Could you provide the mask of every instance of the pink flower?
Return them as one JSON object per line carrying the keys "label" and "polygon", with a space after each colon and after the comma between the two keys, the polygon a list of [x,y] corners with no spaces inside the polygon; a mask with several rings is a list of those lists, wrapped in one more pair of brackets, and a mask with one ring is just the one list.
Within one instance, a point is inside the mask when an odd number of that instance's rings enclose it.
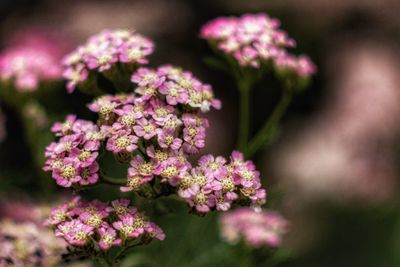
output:
{"label": "pink flower", "polygon": [[137,125],[133,126],[133,128],[135,132],[138,137],[142,137],[147,140],[148,140],[154,137],[157,133],[157,126],[154,120],[150,119],[151,120],[145,120],[147,119],[143,118],[137,121]]}
{"label": "pink flower", "polygon": [[148,62],[146,56],[150,55],[153,51],[154,44],[147,38],[133,32],[126,30],[103,30],[103,31],[90,37],[86,43],[75,50],[64,58],[63,62],[65,67],[64,76],[68,81],[67,86],[68,91],[71,92],[78,86],[82,84],[89,76],[89,72],[102,72],[110,70],[117,62],[128,64],[144,64]]}
{"label": "pink flower", "polygon": [[120,131],[113,132],[111,136],[108,140],[107,142],[106,149],[114,153],[127,152],[132,152],[137,149],[137,145],[138,137],[129,132],[124,130],[118,130]]}
{"label": "pink flower", "polygon": [[130,200],[128,199],[118,199],[120,200],[115,200],[111,202],[111,204],[115,213],[116,213],[119,218],[121,218],[126,215],[134,215],[137,213],[137,209],[135,207],[131,206],[130,205]]}
{"label": "pink flower", "polygon": [[122,242],[122,240],[118,238],[117,237],[117,232],[110,226],[106,223],[103,226],[97,230],[100,236],[100,239],[99,244],[100,248],[106,251],[110,249],[113,246],[121,246]]}
{"label": "pink flower", "polygon": [[[267,68],[271,62],[280,79],[294,79],[289,75],[284,75],[288,72],[296,75],[301,78],[307,78],[316,73],[316,67],[308,57],[304,56],[297,57],[290,54],[286,49],[294,47],[296,44],[294,40],[288,37],[287,33],[279,29],[280,24],[278,20],[270,18],[267,14],[246,14],[239,17],[223,17],[212,20],[202,27],[201,32],[201,37],[208,40],[210,44],[224,53],[231,57],[242,67],[246,67],[258,69],[263,68]],[[295,86],[302,86],[302,81],[296,81]],[[219,103],[214,103],[214,105],[219,105]]]}
{"label": "pink flower", "polygon": [[157,88],[164,82],[165,78],[166,77],[160,76],[158,75],[156,71],[146,68],[140,68],[131,76],[131,81],[138,84],[139,86],[144,87],[150,87]]}
{"label": "pink flower", "polygon": [[78,160],[71,158],[65,158],[62,162],[62,167],[59,168],[55,168],[53,172],[53,178],[56,180],[57,184],[63,187],[70,187],[74,184],[79,182],[82,178],[80,175],[79,162]]}
{"label": "pink flower", "polygon": [[89,241],[90,236],[94,234],[93,230],[94,228],[90,226],[84,224],[79,220],[73,220],[70,222],[66,222],[64,223],[64,227],[69,228],[69,229],[63,236],[66,241],[70,244],[74,246],[82,246],[86,245]]}
{"label": "pink flower", "polygon": [[167,182],[171,185],[173,186],[177,186],[181,179],[186,175],[187,171],[187,166],[173,157],[172,157],[168,159],[159,164],[158,168],[154,171],[154,173],[161,176],[162,178],[161,182]]}
{"label": "pink flower", "polygon": [[50,39],[46,36],[41,36],[37,35],[35,39],[23,38],[11,46],[6,48],[0,55],[0,80],[11,81],[18,91],[35,91],[39,86],[41,82],[59,80],[61,79],[62,72],[59,60],[64,52],[59,40],[54,40]]}
{"label": "pink flower", "polygon": [[114,228],[118,230],[121,235],[122,239],[132,238],[136,238],[142,235],[145,231],[146,224],[144,220],[141,215],[126,215],[119,221],[117,221],[112,224]]}
{"label": "pink flower", "polygon": [[206,175],[207,176],[212,177],[216,177],[221,167],[226,163],[226,159],[220,156],[216,157],[215,157],[211,155],[204,155],[206,156],[202,156],[199,160],[199,167],[203,169]]}
{"label": "pink flower", "polygon": [[67,220],[68,213],[69,209],[69,206],[66,204],[64,204],[52,210],[49,217],[46,221],[46,224],[49,225],[57,225]]}
{"label": "pink flower", "polygon": [[80,173],[81,180],[80,181],[80,185],[88,185],[97,183],[99,179],[98,170],[99,172],[99,166],[97,162],[94,162],[89,166],[81,168]]}
{"label": "pink flower", "polygon": [[178,103],[182,104],[186,104],[186,103],[188,99],[188,94],[186,90],[179,85],[173,82],[170,81],[165,83],[159,88],[159,92],[162,94],[166,96],[166,100],[168,104],[173,105],[177,105]]}
{"label": "pink flower", "polygon": [[288,222],[278,213],[273,211],[265,210],[258,212],[248,208],[242,208],[226,213],[221,218],[221,234],[223,239],[232,244],[237,243],[241,237],[251,246],[258,248],[262,246],[277,247],[281,245],[282,241],[282,236],[288,231]]}
{"label": "pink flower", "polygon": [[164,240],[165,238],[165,234],[161,228],[157,225],[154,223],[150,222],[146,228],[146,232],[153,238],[157,238],[159,240]]}
{"label": "pink flower", "polygon": [[72,131],[72,127],[76,120],[76,115],[68,115],[66,118],[65,122],[61,123],[62,122],[57,122],[52,126],[51,130],[54,134],[55,132],[57,136],[63,136],[71,133]]}
{"label": "pink flower", "polygon": [[138,175],[143,177],[146,178],[152,179],[154,175],[154,171],[156,167],[152,162],[146,162],[141,155],[136,155],[130,163],[130,167],[128,170],[128,176],[131,177],[138,176]]}
{"label": "pink flower", "polygon": [[175,131],[171,129],[160,129],[158,135],[158,143],[160,146],[160,147],[165,149],[170,148],[173,150],[178,150],[181,146],[183,141],[182,140],[182,139],[176,137]]}
{"label": "pink flower", "polygon": [[190,197],[186,199],[190,206],[195,208],[197,212],[201,213],[205,213],[209,212],[211,208],[215,206],[216,203],[215,196],[211,194],[207,194],[202,190],[201,189],[199,185],[195,184],[192,188],[191,195]]}

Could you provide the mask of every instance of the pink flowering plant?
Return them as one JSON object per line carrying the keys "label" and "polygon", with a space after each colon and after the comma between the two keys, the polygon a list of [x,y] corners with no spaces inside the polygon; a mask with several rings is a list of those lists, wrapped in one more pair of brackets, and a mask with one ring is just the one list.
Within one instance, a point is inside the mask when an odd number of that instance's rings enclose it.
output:
{"label": "pink flowering plant", "polygon": [[[53,228],[56,237],[61,237],[70,245],[68,253],[63,257],[71,259],[78,258],[91,258],[103,263],[107,266],[112,266],[120,261],[123,256],[125,251],[136,246],[149,243],[155,238],[161,240],[165,239],[165,235],[159,226],[154,223],[149,221],[134,207],[130,204],[130,200],[126,199],[113,200],[110,204],[96,200],[92,201],[83,201],[76,197],[70,202],[62,205],[52,210],[46,224]],[[113,248],[118,248],[111,253],[110,253]]]}
{"label": "pink flowering plant", "polygon": [[[296,46],[296,42],[284,31],[280,29],[280,23],[278,19],[272,18],[266,14],[246,14],[239,17],[220,17],[210,21],[203,26],[200,33],[200,37],[207,40],[214,52],[222,58],[223,62],[217,59],[212,58],[207,61],[212,65],[221,68],[232,74],[236,82],[240,95],[240,115],[238,147],[247,156],[251,156],[272,139],[272,134],[292,99],[293,93],[306,87],[310,78],[317,71],[314,63],[305,55],[295,56],[287,50]],[[249,128],[250,102],[253,89],[258,82],[268,73],[275,74],[283,84],[283,90],[281,99],[270,117],[254,137],[249,140]]]}
{"label": "pink flowering plant", "polygon": [[[57,185],[77,192],[101,185],[116,186],[120,193],[142,203],[146,199],[149,204],[161,197],[170,196],[186,202],[190,212],[203,216],[212,211],[226,211],[236,206],[249,206],[258,208],[266,202],[266,192],[261,183],[260,174],[251,160],[247,160],[241,152],[235,151],[227,158],[221,156],[205,155],[199,157],[196,165],[191,156],[200,154],[206,143],[206,130],[210,125],[204,114],[213,109],[221,109],[221,102],[214,95],[211,85],[201,82],[193,73],[171,65],[163,65],[157,68],[143,67],[149,61],[146,57],[154,51],[152,41],[134,32],[123,30],[106,30],[89,38],[86,44],[79,47],[64,58],[64,76],[67,80],[67,89],[70,93],[76,88],[96,97],[87,106],[96,116],[96,121],[80,119],[75,115],[68,115],[63,122],[56,122],[51,129],[57,139],[48,146],[45,152],[46,162],[43,169],[51,174]],[[160,227],[144,218],[130,203],[129,199],[114,200],[109,205],[98,200],[88,201],[74,200],[53,210],[48,221],[55,231],[55,235],[64,238],[70,246],[70,254],[97,260],[106,266],[116,266],[130,248],[149,243],[154,238],[163,240],[165,235]],[[119,173],[109,169],[110,162],[119,167]]]}

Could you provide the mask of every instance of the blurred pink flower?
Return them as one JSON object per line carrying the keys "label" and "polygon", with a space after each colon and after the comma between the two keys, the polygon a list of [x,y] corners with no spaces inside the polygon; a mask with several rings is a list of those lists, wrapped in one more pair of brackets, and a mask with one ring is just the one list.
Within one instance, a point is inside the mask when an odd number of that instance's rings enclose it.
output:
{"label": "blurred pink flower", "polygon": [[15,33],[16,37],[10,37],[11,40],[4,50],[0,53],[0,76],[1,80],[12,83],[17,90],[24,91],[33,91],[37,89],[41,82],[58,80],[62,78],[62,73],[60,60],[65,51],[65,47],[59,39],[54,39],[40,31],[34,29],[30,32]]}
{"label": "blurred pink flower", "polygon": [[282,241],[282,237],[288,230],[288,222],[277,212],[268,210],[264,210],[257,212],[249,208],[241,208],[223,214],[220,220],[221,228],[221,235],[224,240],[232,244],[239,242],[243,238],[244,241],[251,246],[258,248],[262,246],[277,247],[281,245]]}
{"label": "blurred pink flower", "polygon": [[400,73],[399,54],[384,45],[378,45],[362,42],[357,42],[346,46],[328,61],[332,69],[333,82],[335,90],[324,110],[305,131],[292,142],[288,142],[277,158],[278,167],[277,171],[280,176],[284,176],[289,187],[296,191],[296,195],[312,197],[319,196],[326,197],[338,200],[359,199],[373,201],[386,198],[393,193],[398,168],[395,162],[394,145],[395,139],[400,129]]}

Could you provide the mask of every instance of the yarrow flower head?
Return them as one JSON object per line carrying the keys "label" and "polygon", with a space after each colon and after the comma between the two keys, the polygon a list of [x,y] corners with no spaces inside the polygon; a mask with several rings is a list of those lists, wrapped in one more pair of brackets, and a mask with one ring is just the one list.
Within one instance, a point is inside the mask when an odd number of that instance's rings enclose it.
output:
{"label": "yarrow flower head", "polygon": [[112,202],[111,205],[96,200],[88,202],[81,200],[77,198],[68,203],[56,208],[51,212],[46,224],[52,227],[57,237],[61,237],[72,247],[79,252],[98,253],[102,251],[107,251],[113,247],[119,247],[123,248],[130,245],[134,242],[140,240],[145,243],[149,242],[154,238],[164,240],[165,236],[161,228],[154,223],[146,220],[144,216],[138,212],[136,208],[130,205],[130,201],[126,199],[117,200]]}
{"label": "yarrow flower head", "polygon": [[[147,56],[153,52],[154,46],[153,42],[147,38],[130,30],[120,29],[116,30],[105,30],[90,37],[84,45],[80,46],[71,53],[66,56],[63,61],[64,67],[64,76],[68,81],[67,88],[69,92],[72,92],[76,86],[84,86],[84,83],[89,81],[91,73],[100,72],[109,78],[117,72],[121,73],[125,71],[132,71],[139,65],[148,63]],[[118,68],[117,63],[121,63]]]}
{"label": "yarrow flower head", "polygon": [[224,158],[220,156],[215,158],[211,155],[207,155],[200,158],[198,166],[191,169],[190,173],[187,173],[178,185],[178,195],[185,199],[189,205],[198,213],[206,213],[212,210],[227,211],[234,204],[243,204],[258,207],[265,203],[266,199],[266,191],[262,187],[258,172],[252,162],[243,160],[243,156],[240,152],[234,151],[229,162]]}
{"label": "yarrow flower head", "polygon": [[283,236],[288,230],[288,222],[279,213],[274,211],[264,210],[257,212],[249,208],[242,208],[223,214],[220,220],[221,230],[221,235],[223,239],[232,244],[239,242],[242,239],[251,246],[257,248],[264,246],[275,248],[281,245]]}
{"label": "yarrow flower head", "polygon": [[52,177],[56,180],[57,184],[63,187],[73,187],[94,184],[99,180],[99,166],[96,160],[99,154],[99,150],[101,142],[104,138],[103,134],[95,124],[89,121],[76,119],[75,115],[69,115],[64,123],[55,123],[51,130],[61,138],[56,142],[51,143],[47,148],[45,154],[47,159],[44,171],[52,171]]}
{"label": "yarrow flower head", "polygon": [[240,66],[254,68],[258,69],[264,66],[269,66],[271,61],[274,68],[285,68],[304,78],[308,77],[316,72],[316,68],[309,58],[302,56],[298,58],[288,53],[287,48],[295,47],[296,44],[294,40],[288,37],[287,33],[279,28],[280,24],[279,20],[270,17],[266,14],[246,14],[239,17],[221,17],[213,20],[205,24],[201,30],[200,36],[210,42],[210,44],[226,54],[233,57],[237,61]]}
{"label": "yarrow flower head", "polygon": [[41,82],[61,80],[62,76],[62,69],[59,61],[64,51],[50,39],[43,38],[33,42],[28,40],[26,41],[22,40],[18,43],[5,48],[0,54],[0,78],[3,82],[12,83],[16,90],[21,91],[34,91],[39,88]]}

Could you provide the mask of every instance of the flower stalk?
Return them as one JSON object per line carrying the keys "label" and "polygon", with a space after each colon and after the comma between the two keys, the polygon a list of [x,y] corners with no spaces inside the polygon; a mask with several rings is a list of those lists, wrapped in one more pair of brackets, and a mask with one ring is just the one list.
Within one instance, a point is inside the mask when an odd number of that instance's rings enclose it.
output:
{"label": "flower stalk", "polygon": [[288,107],[291,102],[293,93],[289,90],[285,90],[283,93],[280,101],[269,118],[263,126],[255,136],[249,143],[248,148],[245,155],[249,157],[253,156],[256,152],[271,141],[273,137],[273,134],[278,126],[280,121],[285,113]]}

